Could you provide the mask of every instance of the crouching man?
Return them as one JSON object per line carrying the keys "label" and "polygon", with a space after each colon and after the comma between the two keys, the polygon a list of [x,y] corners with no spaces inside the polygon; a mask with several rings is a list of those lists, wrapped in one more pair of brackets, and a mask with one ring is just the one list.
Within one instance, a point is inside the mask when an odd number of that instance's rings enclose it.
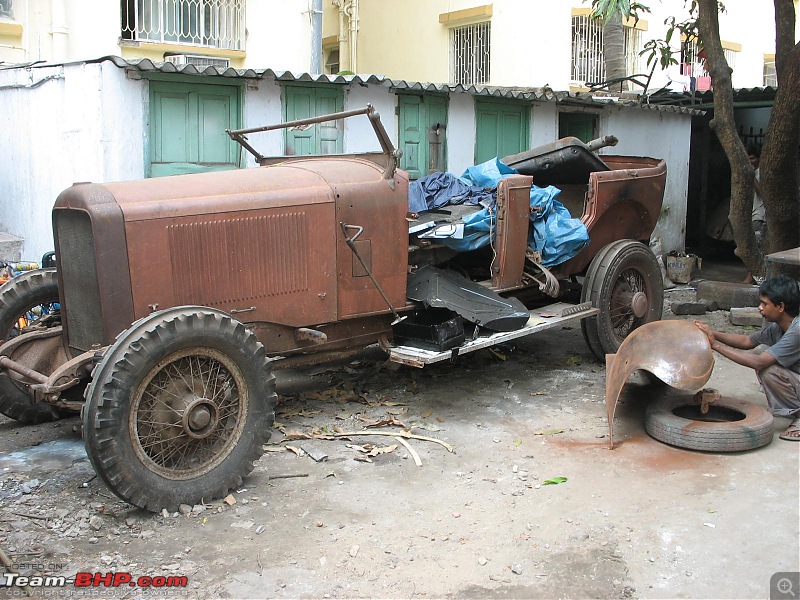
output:
{"label": "crouching man", "polygon": [[785,440],[800,441],[800,320],[798,316],[800,309],[800,289],[796,280],[780,274],[763,282],[759,288],[760,300],[759,311],[768,324],[760,331],[751,335],[731,334],[714,331],[707,324],[695,321],[696,325],[708,336],[712,349],[738,364],[754,369],[767,399],[771,412],[776,416],[792,418],[791,425],[779,437]]}

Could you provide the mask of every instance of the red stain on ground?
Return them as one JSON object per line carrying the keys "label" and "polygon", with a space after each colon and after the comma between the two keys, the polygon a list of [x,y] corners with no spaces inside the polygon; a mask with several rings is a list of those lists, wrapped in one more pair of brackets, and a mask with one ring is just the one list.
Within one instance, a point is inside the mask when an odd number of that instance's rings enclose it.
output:
{"label": "red stain on ground", "polygon": [[718,458],[715,454],[685,450],[664,444],[652,438],[645,433],[640,433],[619,439],[615,438],[614,450],[610,449],[607,439],[586,441],[581,440],[559,439],[548,440],[547,445],[566,450],[591,453],[597,458],[612,461],[623,461],[629,464],[633,463],[659,471],[667,471],[706,470]]}

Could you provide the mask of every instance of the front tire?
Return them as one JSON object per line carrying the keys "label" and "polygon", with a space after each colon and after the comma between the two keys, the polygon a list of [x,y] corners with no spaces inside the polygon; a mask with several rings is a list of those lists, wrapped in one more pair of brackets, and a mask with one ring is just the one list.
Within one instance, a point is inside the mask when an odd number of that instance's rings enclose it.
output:
{"label": "front tire", "polygon": [[275,404],[274,379],[264,347],[248,328],[221,311],[200,307],[178,307],[149,315],[121,334],[107,351],[87,391],[82,430],[88,456],[97,473],[115,494],[133,505],[153,511],[176,510],[179,504],[192,504],[224,496],[229,489],[239,486],[263,452],[263,445],[269,439]]}
{"label": "front tire", "polygon": [[592,306],[600,309],[600,314],[581,320],[583,335],[589,347],[598,359],[603,361],[606,355],[615,353],[624,339],[636,328],[647,323],[660,320],[663,313],[663,282],[657,260],[648,247],[639,242],[631,240],[620,240],[604,247],[592,260],[582,288],[581,302],[591,302]]}
{"label": "front tire", "polygon": [[[43,315],[51,314],[59,300],[57,274],[55,269],[39,269],[22,273],[0,286],[0,341],[6,341],[18,336],[28,322]],[[59,419],[62,412],[43,402],[33,404],[31,398],[22,385],[4,373],[0,377],[0,413],[23,424],[36,424]]]}

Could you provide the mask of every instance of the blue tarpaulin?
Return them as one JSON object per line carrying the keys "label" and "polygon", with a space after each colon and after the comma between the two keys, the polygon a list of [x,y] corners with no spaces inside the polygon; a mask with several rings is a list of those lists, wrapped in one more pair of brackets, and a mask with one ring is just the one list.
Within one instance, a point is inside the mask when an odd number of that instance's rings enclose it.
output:
{"label": "blue tarpaulin", "polygon": [[[501,179],[517,173],[516,169],[506,166],[497,157],[481,164],[468,168],[460,178],[448,173],[436,173],[412,183],[409,190],[409,211],[422,212],[450,204],[470,203],[484,205],[483,209],[463,218],[464,234],[462,239],[445,238],[438,241],[455,250],[468,251],[488,245],[495,234],[495,217],[496,189]],[[561,190],[553,186],[542,188],[533,185],[530,192],[531,218],[528,243],[533,250],[539,252],[544,266],[555,266],[575,256],[589,241],[588,229],[580,220],[572,217],[566,207],[556,199]]]}
{"label": "blue tarpaulin", "polygon": [[530,248],[540,253],[542,258],[542,264],[547,267],[554,266],[566,261],[574,256],[589,243],[588,228],[577,218],[572,218],[567,208],[555,198],[562,191],[552,185],[542,189],[534,185],[531,187],[530,202],[532,210],[530,215],[531,223],[529,230],[528,244]]}

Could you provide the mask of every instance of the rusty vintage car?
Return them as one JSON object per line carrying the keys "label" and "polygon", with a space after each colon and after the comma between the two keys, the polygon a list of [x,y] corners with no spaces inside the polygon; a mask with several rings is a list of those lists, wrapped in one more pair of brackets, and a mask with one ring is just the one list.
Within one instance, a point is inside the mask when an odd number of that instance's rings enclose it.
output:
{"label": "rusty vintage car", "polygon": [[[599,357],[615,351],[627,334],[640,325],[661,318],[663,289],[658,263],[646,245],[660,213],[666,173],[664,160],[606,155],[576,162],[560,160],[576,151],[570,139],[505,161],[535,175],[514,175],[499,182],[496,204],[496,229],[491,248],[457,254],[409,234],[409,175],[397,167],[398,156],[376,112],[369,108],[249,130],[230,132],[262,165],[256,168],[106,184],[78,183],[60,193],[52,212],[57,268],[25,272],[0,288],[0,401],[1,412],[23,423],[40,422],[82,410],[84,444],[93,467],[113,492],[132,505],[156,511],[223,495],[251,471],[269,437],[276,402],[273,369],[340,357],[379,342],[392,360],[419,367],[578,319],[590,348]],[[358,115],[368,115],[383,152],[344,156],[264,157],[251,145],[250,136],[259,131],[308,125]],[[587,225],[592,241],[572,259],[544,271],[527,257],[531,181],[538,177],[561,185],[563,202]],[[441,310],[454,327],[465,314],[466,332],[440,347],[398,341],[398,326],[407,318],[427,332],[426,316]],[[18,319],[33,307],[47,304],[59,308],[20,329]],[[491,328],[498,304],[511,307],[511,319]],[[409,280],[427,268],[428,276],[415,279],[420,299],[411,300]],[[465,300],[460,291],[481,298],[477,304]]]}

